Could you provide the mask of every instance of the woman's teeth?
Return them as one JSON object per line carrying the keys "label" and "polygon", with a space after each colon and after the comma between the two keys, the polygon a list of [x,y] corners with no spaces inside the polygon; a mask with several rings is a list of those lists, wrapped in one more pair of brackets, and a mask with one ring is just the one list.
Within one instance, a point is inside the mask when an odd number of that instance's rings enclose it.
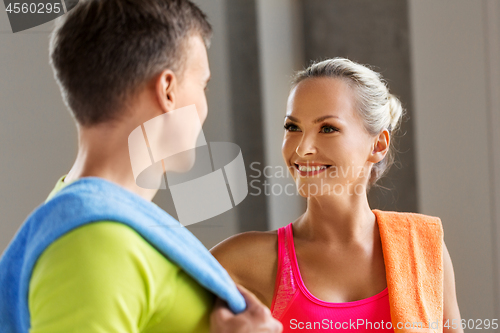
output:
{"label": "woman's teeth", "polygon": [[325,169],[328,167],[326,166],[298,166],[298,168],[300,171],[307,172],[316,171],[320,170]]}

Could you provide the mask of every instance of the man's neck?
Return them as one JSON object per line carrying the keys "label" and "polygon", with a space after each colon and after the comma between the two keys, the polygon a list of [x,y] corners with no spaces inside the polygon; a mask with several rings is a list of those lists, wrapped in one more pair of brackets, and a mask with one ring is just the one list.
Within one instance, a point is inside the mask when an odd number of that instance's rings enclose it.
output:
{"label": "man's neck", "polygon": [[115,183],[140,196],[149,201],[151,201],[158,190],[145,189],[137,186],[133,174],[130,161],[128,147],[128,136],[132,130],[121,127],[115,127],[111,125],[100,125],[89,128],[79,128],[79,148],[76,160],[65,179],[65,182],[70,182],[77,179],[85,177],[99,177]]}

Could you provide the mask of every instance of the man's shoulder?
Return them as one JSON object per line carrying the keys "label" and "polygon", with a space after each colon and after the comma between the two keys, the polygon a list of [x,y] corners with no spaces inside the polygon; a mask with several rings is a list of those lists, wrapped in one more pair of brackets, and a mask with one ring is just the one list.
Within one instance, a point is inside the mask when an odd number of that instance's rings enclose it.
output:
{"label": "man's shoulder", "polygon": [[[158,309],[155,302],[159,299],[167,299],[162,305],[170,309],[170,302],[164,295],[173,295],[178,285],[176,278],[179,274],[180,268],[158,252],[131,228],[121,223],[110,221],[96,221],[77,228],[65,234],[50,244],[39,257],[31,275],[28,300],[32,322],[35,327],[44,332],[45,323],[49,322],[61,331],[66,331],[70,327],[89,327],[93,325],[103,325],[109,330],[122,327],[128,330],[147,318],[151,318]],[[165,317],[168,311],[159,309]]]}
{"label": "man's shoulder", "polygon": [[53,188],[47,197],[45,201],[45,203],[52,199],[57,193],[69,184],[64,181],[67,175],[63,175],[58,179]]}
{"label": "man's shoulder", "polygon": [[145,254],[151,259],[163,258],[166,262],[170,262],[135,230],[129,226],[119,222],[102,220],[88,223],[68,232],[52,242],[42,254],[41,257],[48,253],[52,253],[57,252],[63,254],[72,256],[74,258],[87,259],[92,261],[115,260],[115,257],[123,258],[126,256],[136,256],[140,253]]}
{"label": "man's shoulder", "polygon": [[166,281],[176,276],[180,268],[159,252],[134,230],[126,225],[112,221],[96,221],[74,229],[55,240],[41,253],[33,270],[30,282],[30,296],[36,295],[37,291],[49,287],[70,295],[72,291],[65,291],[57,284],[70,285],[89,293],[97,292],[112,297],[123,287],[127,289],[131,287],[136,288],[139,296],[146,292],[143,288],[153,281]]}

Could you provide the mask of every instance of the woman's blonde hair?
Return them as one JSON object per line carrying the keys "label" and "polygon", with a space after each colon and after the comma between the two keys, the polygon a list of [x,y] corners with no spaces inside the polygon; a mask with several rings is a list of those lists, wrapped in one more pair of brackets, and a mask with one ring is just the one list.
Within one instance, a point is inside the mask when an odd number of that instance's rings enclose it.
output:
{"label": "woman's blonde hair", "polygon": [[389,171],[390,166],[394,163],[395,149],[392,138],[394,133],[400,128],[402,117],[407,112],[403,109],[400,100],[390,93],[386,82],[379,74],[368,67],[357,63],[345,58],[338,58],[338,57],[314,63],[306,69],[298,72],[294,76],[292,83],[292,88],[304,80],[311,78],[326,77],[342,79],[354,90],[357,98],[357,109],[364,123],[365,128],[370,135],[376,136],[384,129],[388,130],[391,138],[388,152],[384,159],[373,165],[367,186],[367,190]]}

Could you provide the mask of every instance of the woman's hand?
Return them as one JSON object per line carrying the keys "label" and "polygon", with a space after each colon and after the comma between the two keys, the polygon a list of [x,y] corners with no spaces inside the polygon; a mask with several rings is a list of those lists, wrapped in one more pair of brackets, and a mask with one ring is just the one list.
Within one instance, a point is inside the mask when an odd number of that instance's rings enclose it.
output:
{"label": "woman's hand", "polygon": [[242,286],[238,285],[237,286],[239,290],[245,298],[247,305],[247,309],[242,313],[235,315],[229,310],[222,300],[218,298],[211,316],[211,333],[278,333],[282,332],[282,324],[272,317],[270,310],[257,299],[258,298]]}

